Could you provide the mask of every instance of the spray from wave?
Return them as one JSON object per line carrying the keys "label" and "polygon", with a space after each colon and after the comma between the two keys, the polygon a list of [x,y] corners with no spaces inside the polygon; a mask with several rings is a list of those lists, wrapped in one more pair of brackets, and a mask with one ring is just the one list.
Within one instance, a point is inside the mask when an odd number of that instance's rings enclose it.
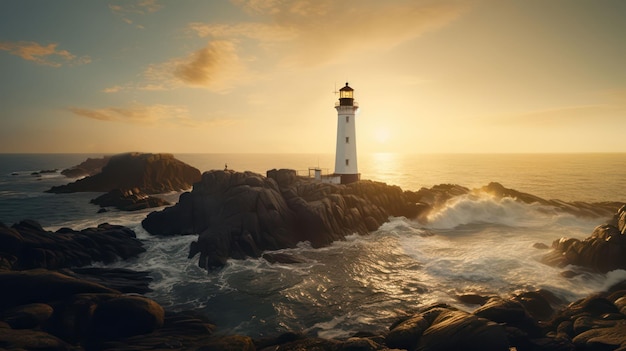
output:
{"label": "spray from wave", "polygon": [[509,197],[498,198],[486,193],[480,192],[467,194],[452,198],[441,207],[434,210],[427,216],[427,227],[435,229],[451,229],[466,225],[477,224],[493,224],[514,227],[524,227],[529,228],[550,225],[565,225],[582,221],[573,215],[562,212],[553,207],[535,203],[528,204]]}

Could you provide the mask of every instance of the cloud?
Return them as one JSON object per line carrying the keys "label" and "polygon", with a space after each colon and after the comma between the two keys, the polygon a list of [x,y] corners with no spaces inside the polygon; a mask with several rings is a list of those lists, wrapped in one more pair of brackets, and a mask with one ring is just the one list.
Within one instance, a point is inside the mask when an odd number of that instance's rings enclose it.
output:
{"label": "cloud", "polygon": [[184,86],[188,86],[206,88],[216,92],[226,92],[236,84],[244,81],[252,75],[247,69],[242,59],[238,56],[235,43],[222,40],[218,40],[210,42],[204,47],[184,57],[173,59],[163,63],[150,65],[143,74],[148,82],[137,87],[142,90],[157,90],[172,89]]}
{"label": "cloud", "polygon": [[68,107],[67,110],[80,117],[108,122],[117,122],[141,125],[170,125],[188,127],[194,127],[213,126],[230,124],[235,123],[231,120],[219,119],[213,119],[202,121],[196,120],[191,118],[188,108],[183,106],[158,104],[152,105],[146,105],[135,102],[126,107],[110,107],[99,109],[92,109],[76,107]]}
{"label": "cloud", "polygon": [[45,46],[36,42],[26,41],[13,42],[3,41],[0,44],[0,50],[8,51],[8,52],[25,60],[32,61],[38,64],[54,67],[60,67],[64,64],[76,65],[83,64],[91,63],[91,58],[87,56],[78,57],[66,50],[61,50],[57,49],[58,43],[51,43]]}
{"label": "cloud", "polygon": [[297,39],[297,34],[294,29],[276,24],[267,24],[258,22],[254,22],[233,24],[211,24],[207,23],[193,22],[188,25],[189,29],[200,37],[227,38],[231,38],[244,37],[264,42],[273,41],[285,41]]}
{"label": "cloud", "polygon": [[[129,16],[143,15],[156,12],[163,8],[163,6],[155,0],[141,0],[127,1],[118,1],[109,4],[109,8],[113,14],[118,16],[126,23],[131,25],[135,23]],[[135,26],[140,29],[144,29],[144,26],[137,24]]]}
{"label": "cloud", "polygon": [[285,50],[287,56],[284,61],[292,64],[317,65],[345,60],[352,55],[358,55],[365,51],[386,50],[431,31],[444,27],[459,17],[467,7],[469,3],[455,0],[427,1],[402,0],[389,2],[374,0],[348,1],[320,0],[231,0],[252,15],[270,19],[271,23],[261,26],[252,23],[222,26],[194,23],[190,26],[199,35],[210,35],[216,37],[245,37],[257,39],[261,42],[281,40],[288,41]]}
{"label": "cloud", "polygon": [[115,85],[115,86],[103,89],[102,92],[107,93],[116,93],[121,91],[125,89],[124,87],[117,85]]}
{"label": "cloud", "polygon": [[179,106],[158,104],[154,105],[145,105],[137,103],[133,103],[128,107],[111,107],[100,109],[89,109],[74,107],[68,107],[68,110],[78,116],[103,121],[108,121],[123,122],[141,124],[152,124],[161,121],[172,121],[188,119],[189,113],[186,107]]}

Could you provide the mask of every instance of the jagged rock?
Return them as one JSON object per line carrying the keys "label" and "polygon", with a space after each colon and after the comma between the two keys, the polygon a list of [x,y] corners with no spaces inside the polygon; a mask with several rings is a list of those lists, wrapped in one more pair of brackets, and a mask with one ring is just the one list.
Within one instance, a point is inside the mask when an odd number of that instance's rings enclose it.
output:
{"label": "jagged rock", "polygon": [[421,188],[418,192],[408,191],[405,192],[410,201],[417,203],[425,203],[434,208],[440,207],[451,198],[467,194],[470,192],[470,189],[456,184],[439,184],[441,185],[436,185],[429,189],[427,188]]}
{"label": "jagged rock", "polygon": [[169,206],[170,203],[160,198],[147,195],[138,189],[123,190],[115,189],[92,200],[91,203],[104,207],[114,207],[123,211],[133,211],[150,208],[165,206]]}
{"label": "jagged rock", "polygon": [[152,291],[149,285],[152,281],[149,271],[136,271],[120,268],[110,268],[88,267],[86,268],[80,268],[64,269],[59,272],[69,276],[99,284],[106,287],[125,293],[133,293],[144,294]]}
{"label": "jagged rock", "polygon": [[7,262],[8,268],[17,270],[37,268],[45,268],[52,269],[82,266],[98,262],[110,263],[118,259],[126,259],[136,256],[145,250],[133,231],[125,227],[104,223],[95,228],[89,228],[78,231],[63,227],[55,232],[46,231],[37,222],[30,220],[25,220],[13,225],[10,229],[0,225],[0,258]]}
{"label": "jagged rock", "polygon": [[[626,235],[621,232],[619,228],[609,224],[596,227],[590,237],[583,240],[563,238],[554,241],[552,245],[552,251],[542,258],[542,262],[551,265],[563,267],[570,264],[586,267],[602,273],[617,269],[626,269]],[[625,216],[625,212],[626,206],[622,206],[615,216],[615,218],[621,218]]]}
{"label": "jagged rock", "polygon": [[170,154],[125,153],[112,156],[107,164],[103,167],[101,172],[66,185],[53,187],[46,192],[55,193],[88,192],[106,192],[116,189],[128,190],[136,188],[147,194],[154,194],[189,189],[193,183],[200,179],[200,171],[176,159]]}
{"label": "jagged rock", "polygon": [[200,252],[199,265],[204,268],[223,266],[228,258],[259,257],[263,251],[294,247],[298,242],[309,241],[313,247],[325,246],[348,235],[356,233],[364,234],[379,226],[391,216],[416,217],[419,211],[418,206],[410,202],[399,187],[371,181],[362,181],[345,185],[326,184],[296,177],[294,171],[286,170],[268,170],[269,178],[250,172],[218,171],[205,172],[199,182],[195,184],[192,192],[182,194],[177,204],[160,212],[152,212],[142,222],[143,227],[153,235],[175,235],[199,233],[199,239],[190,246],[190,258]]}
{"label": "jagged rock", "polygon": [[295,256],[283,253],[277,253],[267,252],[262,255],[262,257],[270,263],[274,263],[293,264],[306,262],[302,259]]}
{"label": "jagged rock", "polygon": [[477,294],[460,294],[462,295],[457,295],[456,298],[459,302],[466,304],[481,305],[485,304],[490,298],[489,296],[484,296]]}
{"label": "jagged rock", "polygon": [[101,158],[89,158],[78,165],[65,169],[60,173],[69,178],[78,178],[87,176],[91,176],[101,172],[102,168],[109,162],[111,156],[104,156]]}

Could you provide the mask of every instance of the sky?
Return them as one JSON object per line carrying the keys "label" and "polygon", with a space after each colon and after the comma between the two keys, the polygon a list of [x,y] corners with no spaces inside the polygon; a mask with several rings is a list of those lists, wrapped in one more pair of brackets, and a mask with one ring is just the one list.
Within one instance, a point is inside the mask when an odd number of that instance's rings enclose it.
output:
{"label": "sky", "polygon": [[358,153],[491,153],[626,152],[626,1],[618,0],[245,0],[54,0],[0,0],[0,153],[114,153],[132,151],[184,153],[335,153],[337,114],[334,108],[336,90],[349,81],[360,107],[356,120]]}

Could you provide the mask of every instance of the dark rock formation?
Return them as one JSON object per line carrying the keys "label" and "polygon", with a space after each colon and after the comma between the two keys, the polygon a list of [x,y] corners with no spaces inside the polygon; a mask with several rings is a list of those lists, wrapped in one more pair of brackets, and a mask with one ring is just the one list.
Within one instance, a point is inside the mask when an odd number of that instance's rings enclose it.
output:
{"label": "dark rock formation", "polygon": [[259,257],[263,251],[293,247],[299,242],[308,241],[315,247],[322,247],[353,233],[363,234],[375,230],[391,216],[416,217],[420,208],[409,200],[399,187],[371,181],[362,181],[346,185],[325,184],[297,177],[294,170],[271,170],[266,177],[251,172],[217,171],[204,172],[200,182],[195,184],[192,192],[182,194],[177,204],[160,212],[152,212],[142,223],[143,227],[153,235],[176,235],[200,233],[198,241],[193,243],[190,249],[190,258],[200,252],[199,266],[209,268],[224,265],[228,258]]}
{"label": "dark rock formation", "polygon": [[93,339],[106,340],[112,340],[136,335],[149,333],[163,326],[164,322],[164,311],[162,307],[152,300],[138,296],[119,296],[99,303],[94,310],[91,319],[91,336]]}
{"label": "dark rock formation", "polygon": [[63,269],[58,272],[79,279],[91,282],[125,293],[134,293],[143,294],[153,291],[149,286],[152,279],[147,271],[137,271],[120,268],[106,268],[89,267],[85,268],[81,268]]}
{"label": "dark rock formation", "polygon": [[581,217],[604,218],[609,217],[614,213],[615,209],[620,207],[623,203],[615,202],[600,202],[596,203],[576,202],[567,202],[559,200],[547,200],[534,195],[507,188],[497,182],[493,182],[481,188],[471,190],[465,187],[453,184],[446,184],[436,185],[429,189],[423,188],[416,192],[410,191],[405,191],[407,198],[412,202],[420,204],[425,207],[420,213],[418,220],[421,222],[427,222],[427,215],[431,210],[443,207],[447,201],[455,197],[471,194],[489,194],[498,199],[506,197],[515,199],[528,204],[535,203],[539,204],[552,208],[557,212],[563,212],[572,214]]}
{"label": "dark rock formation", "polygon": [[624,221],[626,214],[626,204],[618,210],[610,224],[603,225],[596,227],[591,236],[583,240],[563,238],[554,241],[552,245],[552,251],[545,256],[542,261],[547,264],[563,267],[570,264],[586,267],[602,273],[617,269],[626,269],[626,225]]}
{"label": "dark rock formation", "polygon": [[162,307],[153,300],[137,295],[124,295],[113,289],[55,272],[42,269],[37,270],[0,272],[0,284],[3,288],[0,304],[0,347],[8,349],[48,350],[85,350],[124,349],[128,350],[147,349],[185,349],[191,347],[197,347],[212,339],[213,326],[204,319],[189,313],[166,313]]}
{"label": "dark rock formation", "polygon": [[581,217],[609,217],[614,213],[615,209],[620,207],[623,203],[615,202],[600,202],[596,203],[576,202],[567,202],[559,200],[546,200],[533,195],[506,188],[499,183],[493,182],[483,187],[479,190],[492,195],[498,198],[507,197],[515,198],[519,201],[526,203],[538,203],[544,205],[553,207],[561,211]]}
{"label": "dark rock formation", "polygon": [[91,203],[104,207],[114,207],[123,211],[134,211],[144,209],[171,205],[170,203],[160,198],[147,195],[138,189],[123,190],[115,189],[92,200]]}
{"label": "dark rock formation", "polygon": [[81,179],[66,185],[53,187],[46,192],[55,193],[88,192],[106,192],[116,189],[126,190],[137,189],[147,194],[154,194],[189,189],[193,183],[200,179],[200,171],[176,159],[170,154],[125,153],[112,156],[100,173]]}
{"label": "dark rock formation", "polygon": [[82,266],[98,262],[110,263],[118,259],[126,259],[137,256],[145,250],[133,231],[125,227],[107,224],[102,224],[95,228],[89,228],[78,231],[67,228],[62,228],[54,232],[44,230],[36,221],[26,220],[16,224],[9,228],[0,224],[0,268],[19,270],[37,268],[44,268],[53,269]]}
{"label": "dark rock formation", "polygon": [[392,327],[385,340],[387,347],[410,350],[488,350],[509,351],[509,343],[505,330],[502,326],[489,320],[446,306],[433,306]]}
{"label": "dark rock formation", "polygon": [[61,173],[62,174],[69,178],[78,178],[82,177],[91,176],[100,173],[102,169],[109,161],[111,157],[109,156],[104,156],[101,158],[89,158],[78,165],[62,170]]}

